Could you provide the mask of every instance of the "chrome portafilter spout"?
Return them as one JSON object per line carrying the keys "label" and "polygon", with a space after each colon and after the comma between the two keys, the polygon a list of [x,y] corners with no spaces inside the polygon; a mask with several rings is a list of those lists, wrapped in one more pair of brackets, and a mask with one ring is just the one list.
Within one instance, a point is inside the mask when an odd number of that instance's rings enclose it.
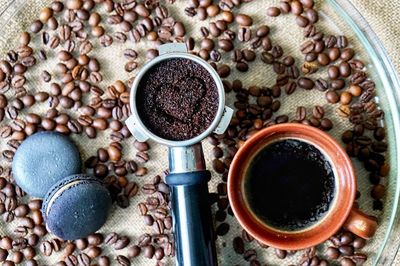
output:
{"label": "chrome portafilter spout", "polygon": [[[185,44],[179,43],[163,44],[159,48],[160,55],[145,65],[137,75],[132,86],[130,98],[130,103],[132,114],[125,122],[134,137],[141,142],[151,139],[169,147],[169,168],[170,172],[165,181],[171,187],[171,206],[175,244],[175,250],[176,266],[217,266],[217,260],[215,246],[215,239],[211,214],[211,206],[209,198],[208,183],[211,177],[211,173],[207,171],[202,148],[201,141],[211,133],[222,134],[228,126],[234,110],[225,105],[225,97],[223,84],[215,70],[206,62],[200,58],[187,53]],[[162,138],[149,130],[143,123],[138,113],[136,102],[136,94],[139,88],[139,82],[148,70],[163,60],[168,60],[173,58],[183,58],[191,60],[205,68],[213,78],[218,91],[218,109],[214,119],[209,127],[199,135],[191,139],[180,141],[175,141]]]}
{"label": "chrome portafilter spout", "polygon": [[166,178],[166,182],[171,188],[171,197],[174,225],[177,265],[206,266],[212,266],[217,265],[215,245],[215,241],[208,190],[208,182],[212,176],[206,169],[201,142],[191,146],[179,147],[169,147],[169,165],[170,173]]}

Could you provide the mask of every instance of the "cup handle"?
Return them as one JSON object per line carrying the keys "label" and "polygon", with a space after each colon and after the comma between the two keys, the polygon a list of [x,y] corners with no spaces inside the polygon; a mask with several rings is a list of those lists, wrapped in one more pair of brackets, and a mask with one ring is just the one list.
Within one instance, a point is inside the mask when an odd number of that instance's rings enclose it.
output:
{"label": "cup handle", "polygon": [[377,222],[374,217],[368,215],[355,208],[352,208],[348,217],[343,227],[349,231],[364,239],[370,239],[375,233],[378,226]]}

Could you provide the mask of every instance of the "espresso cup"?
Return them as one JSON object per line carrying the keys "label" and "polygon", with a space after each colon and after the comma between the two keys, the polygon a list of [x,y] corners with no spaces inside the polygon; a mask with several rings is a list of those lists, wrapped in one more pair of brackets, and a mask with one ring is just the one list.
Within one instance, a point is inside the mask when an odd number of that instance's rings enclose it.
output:
{"label": "espresso cup", "polygon": [[[375,218],[367,215],[353,207],[356,193],[356,179],[355,172],[350,159],[337,141],[321,130],[305,125],[294,123],[288,123],[273,126],[263,129],[248,139],[238,151],[232,162],[228,177],[228,195],[231,206],[236,218],[244,229],[262,244],[285,250],[298,250],[314,246],[323,242],[339,231],[342,227],[365,239],[372,238],[377,228],[377,222]],[[269,224],[253,211],[249,204],[249,197],[251,197],[251,190],[245,189],[244,185],[248,177],[247,172],[255,157],[262,149],[275,142],[286,139],[295,140],[309,144],[317,149],[327,160],[334,174],[334,184],[333,197],[326,212],[310,225],[296,229],[285,229]],[[283,199],[278,196],[276,202]],[[268,172],[264,175],[268,179]]]}

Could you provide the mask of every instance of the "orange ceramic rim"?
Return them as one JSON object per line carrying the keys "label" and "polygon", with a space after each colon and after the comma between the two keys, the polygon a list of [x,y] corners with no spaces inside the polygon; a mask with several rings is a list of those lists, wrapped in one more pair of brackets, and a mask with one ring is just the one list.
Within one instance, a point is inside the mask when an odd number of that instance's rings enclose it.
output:
{"label": "orange ceramic rim", "polygon": [[[326,133],[313,127],[295,123],[286,123],[265,128],[254,135],[239,149],[233,160],[229,171],[228,180],[228,195],[231,207],[236,217],[243,228],[256,239],[263,244],[277,248],[287,250],[296,250],[311,247],[323,242],[333,235],[339,230],[346,220],[352,208],[356,192],[356,185],[354,169],[350,159],[339,143]],[[310,227],[300,231],[286,232],[269,227],[260,222],[251,212],[246,205],[243,193],[243,186],[244,174],[250,159],[262,146],[271,141],[279,138],[294,138],[308,142],[316,146],[321,148],[323,153],[328,156],[336,173],[336,187],[335,198],[329,211],[321,221]]]}

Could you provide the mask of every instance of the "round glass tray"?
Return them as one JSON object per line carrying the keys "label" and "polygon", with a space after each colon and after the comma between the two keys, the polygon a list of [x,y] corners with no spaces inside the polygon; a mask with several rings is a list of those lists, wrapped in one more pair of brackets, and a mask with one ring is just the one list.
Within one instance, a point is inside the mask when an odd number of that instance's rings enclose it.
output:
{"label": "round glass tray", "polygon": [[[385,112],[384,122],[386,130],[389,147],[387,158],[391,166],[391,171],[385,182],[387,188],[383,212],[372,212],[379,218],[380,224],[377,234],[368,244],[364,250],[369,254],[367,265],[392,265],[399,248],[400,238],[399,211],[400,181],[400,175],[398,167],[400,163],[400,81],[384,47],[365,19],[348,0],[323,0],[317,1],[317,7],[320,12],[322,26],[334,34],[346,34],[360,58],[365,62],[370,77],[375,81],[378,95],[376,99],[381,107]],[[37,18],[40,10],[52,1],[46,0],[0,0],[0,51],[4,52],[17,46],[19,33],[28,28],[32,21]],[[299,30],[294,31],[293,26],[275,37],[285,50],[292,51],[298,50],[299,42],[290,41],[291,36],[302,38]],[[260,21],[265,12],[258,12],[280,1],[259,1],[255,0],[241,8],[241,12],[253,15]],[[367,194],[364,201],[359,201],[361,209],[371,210],[372,201],[368,199],[370,186],[367,180],[366,182],[360,182],[359,189]],[[171,12],[175,12],[179,18],[184,21],[186,26],[190,24],[190,19],[185,16],[182,11],[186,1],[178,0],[174,5]],[[220,259],[220,265],[233,265],[236,261],[227,249],[219,248]],[[262,82],[269,79],[262,76],[261,69],[255,68],[258,75],[249,77],[243,74],[237,74],[248,86],[251,81]],[[281,111],[289,113],[293,111],[293,100],[285,100],[285,105]],[[218,239],[217,245],[221,247],[226,243],[230,246],[232,235],[225,240]],[[162,152],[155,156],[160,161],[166,162],[166,152]],[[194,31],[205,23],[199,22],[190,32],[197,36]],[[357,168],[359,179],[366,175],[358,166]],[[340,138],[339,131],[331,132],[335,137]],[[0,232],[7,231],[6,225],[2,224]],[[228,94],[227,103],[233,105],[233,101]],[[278,17],[278,24],[288,21]],[[205,152],[210,151],[210,147],[205,143]],[[207,157],[207,162],[210,167],[212,161]],[[142,265],[148,261],[141,260],[141,264],[134,265]],[[274,25],[272,21],[267,18],[267,22]],[[124,73],[121,78],[129,78]],[[108,61],[114,63],[118,66],[118,62]],[[273,32],[274,39],[277,32]],[[112,219],[116,218],[114,213]]]}

